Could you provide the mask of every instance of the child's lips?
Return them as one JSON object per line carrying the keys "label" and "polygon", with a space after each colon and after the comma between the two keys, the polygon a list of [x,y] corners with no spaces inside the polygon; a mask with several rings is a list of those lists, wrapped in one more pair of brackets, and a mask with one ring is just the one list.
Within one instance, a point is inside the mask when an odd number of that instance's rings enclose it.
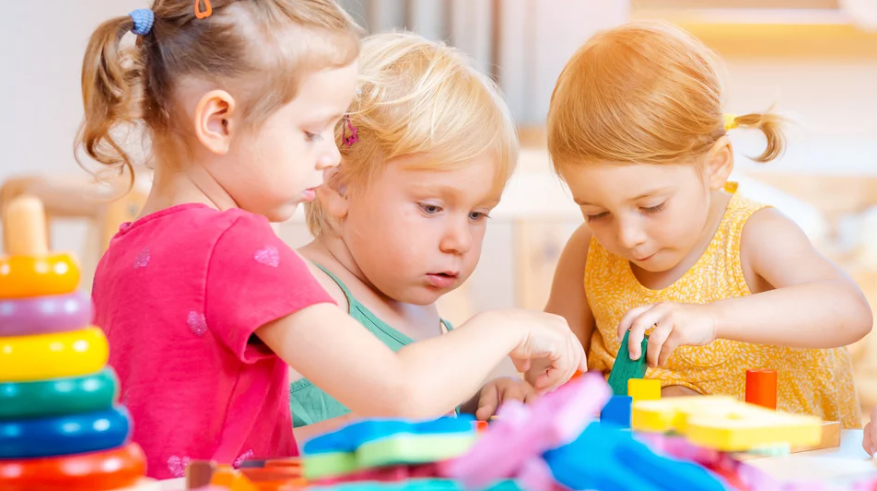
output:
{"label": "child's lips", "polygon": [[301,193],[302,199],[302,201],[308,201],[306,202],[314,201],[316,198],[316,188],[310,188],[305,190]]}
{"label": "child's lips", "polygon": [[429,281],[434,287],[443,289],[452,287],[456,282],[458,278],[458,273],[446,272],[440,273],[428,273],[427,277]]}

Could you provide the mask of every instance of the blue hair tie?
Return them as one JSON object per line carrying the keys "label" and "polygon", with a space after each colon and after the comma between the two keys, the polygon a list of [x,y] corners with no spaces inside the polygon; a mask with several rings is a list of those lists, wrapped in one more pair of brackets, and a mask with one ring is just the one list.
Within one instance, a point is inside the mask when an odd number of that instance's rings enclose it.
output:
{"label": "blue hair tie", "polygon": [[139,36],[144,36],[150,33],[154,23],[154,14],[151,9],[141,8],[130,12],[129,16],[132,18],[134,26],[131,30],[132,33]]}

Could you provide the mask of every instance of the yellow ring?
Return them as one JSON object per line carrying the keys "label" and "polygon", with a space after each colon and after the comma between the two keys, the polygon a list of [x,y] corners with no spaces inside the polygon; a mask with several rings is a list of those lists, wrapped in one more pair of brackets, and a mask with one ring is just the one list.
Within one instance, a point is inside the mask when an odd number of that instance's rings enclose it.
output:
{"label": "yellow ring", "polygon": [[73,293],[77,288],[80,280],[80,269],[76,261],[71,255],[62,253],[42,256],[16,256],[0,257],[0,298],[19,298]]}
{"label": "yellow ring", "polygon": [[62,333],[26,336],[0,337],[0,382],[24,382],[65,377],[74,377],[96,372],[105,366],[108,359],[109,349],[106,337],[99,328],[91,327],[85,329]]}

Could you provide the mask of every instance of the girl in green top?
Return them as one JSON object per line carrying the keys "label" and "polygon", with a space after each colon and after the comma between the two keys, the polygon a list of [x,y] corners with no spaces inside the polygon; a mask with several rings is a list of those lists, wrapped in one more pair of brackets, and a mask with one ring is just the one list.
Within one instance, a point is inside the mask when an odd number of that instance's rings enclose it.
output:
{"label": "girl in green top", "polygon": [[[408,33],[376,34],[363,43],[360,60],[360,84],[348,118],[337,127],[336,138],[342,157],[341,165],[327,172],[316,201],[306,207],[309,227],[316,239],[298,251],[315,265],[313,273],[340,305],[391,349],[397,350],[414,341],[436,336],[451,328],[440,319],[435,301],[459,286],[471,275],[479,260],[488,214],[496,206],[517,159],[517,141],[513,120],[494,83],[473,68],[463,54],[451,48]],[[312,434],[326,431],[353,417],[346,408],[307,380],[293,373],[291,404],[297,438],[301,441]],[[536,394],[527,383],[514,377],[492,381],[459,408],[487,420],[504,399],[528,400]]]}

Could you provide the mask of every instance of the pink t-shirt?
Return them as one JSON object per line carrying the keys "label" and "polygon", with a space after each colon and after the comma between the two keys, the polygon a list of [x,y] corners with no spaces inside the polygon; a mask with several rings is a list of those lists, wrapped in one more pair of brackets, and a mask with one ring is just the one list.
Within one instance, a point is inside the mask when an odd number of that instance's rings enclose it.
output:
{"label": "pink t-shirt", "polygon": [[96,324],[106,330],[111,350],[109,363],[120,377],[122,401],[129,408],[134,424],[133,440],[140,444],[148,457],[148,476],[160,479],[182,476],[188,460],[212,459],[222,463],[234,463],[250,457],[295,456],[298,452],[292,432],[287,366],[252,334],[258,327],[314,304],[333,301],[310,273],[306,264],[276,236],[265,218],[238,209],[221,212],[200,204],[184,204],[160,211],[121,227],[96,270],[93,291]]}

